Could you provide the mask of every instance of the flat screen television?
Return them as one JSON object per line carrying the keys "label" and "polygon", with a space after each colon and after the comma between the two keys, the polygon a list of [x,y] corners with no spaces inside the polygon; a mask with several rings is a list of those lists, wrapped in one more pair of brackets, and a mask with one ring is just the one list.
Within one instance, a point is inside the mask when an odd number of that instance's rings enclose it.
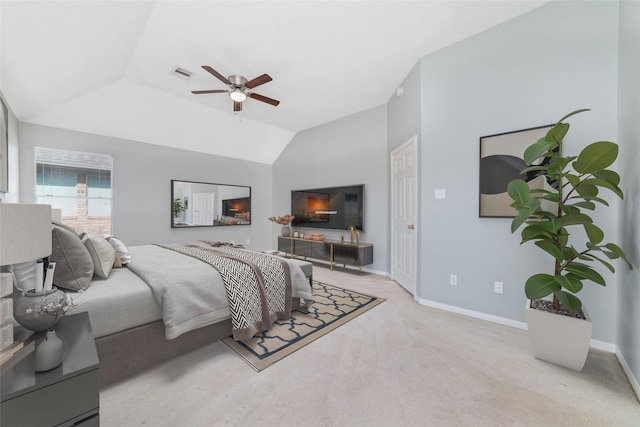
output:
{"label": "flat screen television", "polygon": [[250,211],[250,197],[242,197],[244,198],[239,198],[222,200],[222,210],[224,216],[235,217],[239,215],[246,214]]}
{"label": "flat screen television", "polygon": [[364,191],[364,184],[359,185],[301,190],[291,190],[291,214],[295,216],[292,225],[296,227],[303,227],[345,230],[352,226],[359,230],[363,231]]}

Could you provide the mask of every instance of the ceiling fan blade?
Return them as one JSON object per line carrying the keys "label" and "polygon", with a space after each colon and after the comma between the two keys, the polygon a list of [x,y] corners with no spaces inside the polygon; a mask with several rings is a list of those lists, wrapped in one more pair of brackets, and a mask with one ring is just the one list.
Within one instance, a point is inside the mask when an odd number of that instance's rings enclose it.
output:
{"label": "ceiling fan blade", "polygon": [[223,93],[228,91],[226,90],[202,90],[198,91],[192,91],[193,94],[201,94],[218,93]]}
{"label": "ceiling fan blade", "polygon": [[234,112],[237,112],[242,111],[242,102],[240,102],[234,101]]}
{"label": "ceiling fan blade", "polygon": [[250,93],[249,96],[254,99],[267,103],[274,106],[278,106],[280,102],[280,101],[255,93]]}
{"label": "ceiling fan blade", "polygon": [[257,77],[247,82],[244,86],[247,88],[251,89],[268,82],[272,81],[272,79],[268,74],[264,74],[262,75]]}
{"label": "ceiling fan blade", "polygon": [[207,71],[227,85],[231,85],[231,82],[225,77],[211,67],[203,64],[202,68]]}

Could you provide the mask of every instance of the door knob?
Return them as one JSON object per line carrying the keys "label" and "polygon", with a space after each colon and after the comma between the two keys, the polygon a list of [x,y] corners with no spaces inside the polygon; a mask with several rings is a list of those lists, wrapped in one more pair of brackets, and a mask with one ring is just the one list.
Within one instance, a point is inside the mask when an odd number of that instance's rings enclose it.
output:
{"label": "door knob", "polygon": [[410,224],[409,226],[408,224],[408,229],[412,229],[411,230],[415,229],[415,228],[414,224]]}

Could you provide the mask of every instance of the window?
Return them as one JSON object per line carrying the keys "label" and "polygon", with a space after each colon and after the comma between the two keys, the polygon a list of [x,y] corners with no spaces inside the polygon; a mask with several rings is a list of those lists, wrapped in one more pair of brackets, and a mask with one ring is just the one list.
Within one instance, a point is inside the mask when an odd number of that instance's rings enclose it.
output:
{"label": "window", "polygon": [[102,154],[78,152],[37,147],[35,151],[36,175],[36,203],[49,204],[55,209],[61,209],[63,222],[78,231],[88,231],[96,233],[111,233],[112,174],[113,160],[111,156]]}

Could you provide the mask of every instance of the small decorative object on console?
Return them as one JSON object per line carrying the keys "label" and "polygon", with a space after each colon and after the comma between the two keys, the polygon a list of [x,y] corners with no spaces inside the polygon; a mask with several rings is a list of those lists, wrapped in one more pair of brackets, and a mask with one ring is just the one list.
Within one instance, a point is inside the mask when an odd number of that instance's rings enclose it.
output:
{"label": "small decorative object on console", "polygon": [[325,236],[323,234],[319,233],[311,233],[304,235],[305,240],[306,239],[320,241],[325,240]]}
{"label": "small decorative object on console", "polygon": [[268,219],[273,222],[283,225],[281,232],[282,236],[285,237],[289,237],[291,234],[291,229],[289,225],[295,218],[296,217],[289,214],[285,215],[276,217],[269,217]]}

